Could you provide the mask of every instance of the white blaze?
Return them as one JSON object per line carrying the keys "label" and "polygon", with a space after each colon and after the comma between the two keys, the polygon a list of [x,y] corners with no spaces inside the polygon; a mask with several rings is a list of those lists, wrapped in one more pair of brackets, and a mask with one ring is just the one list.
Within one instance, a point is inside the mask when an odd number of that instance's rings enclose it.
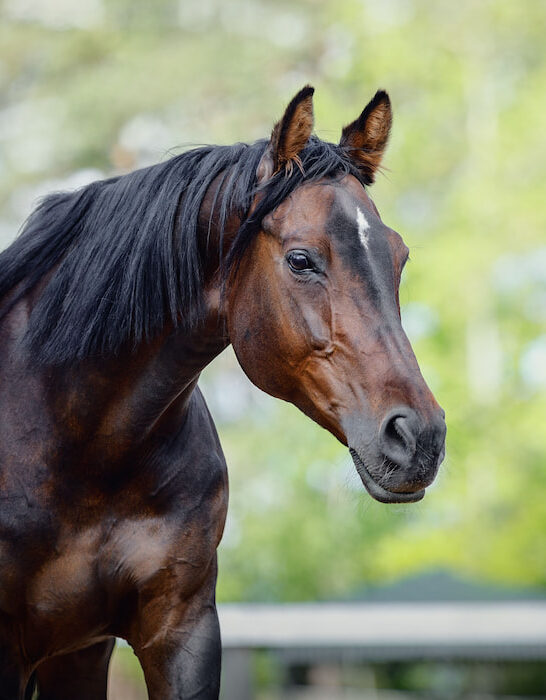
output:
{"label": "white blaze", "polygon": [[359,237],[364,248],[368,250],[368,236],[367,232],[370,227],[369,223],[366,218],[360,207],[357,207],[357,219],[358,231]]}

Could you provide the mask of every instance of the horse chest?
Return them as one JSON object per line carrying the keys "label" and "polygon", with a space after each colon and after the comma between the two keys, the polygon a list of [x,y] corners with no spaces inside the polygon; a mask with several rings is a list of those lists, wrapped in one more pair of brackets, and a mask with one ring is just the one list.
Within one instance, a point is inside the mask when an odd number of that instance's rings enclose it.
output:
{"label": "horse chest", "polygon": [[88,619],[90,627],[101,623],[108,625],[122,599],[135,592],[139,593],[174,572],[183,592],[185,579],[189,585],[197,570],[205,568],[215,545],[203,546],[203,533],[198,523],[168,524],[162,517],[119,520],[107,529],[104,525],[91,527],[79,532],[65,532],[59,539],[54,556],[50,557],[33,578],[28,588],[27,605],[33,616],[42,622],[57,619],[60,614],[83,622]]}

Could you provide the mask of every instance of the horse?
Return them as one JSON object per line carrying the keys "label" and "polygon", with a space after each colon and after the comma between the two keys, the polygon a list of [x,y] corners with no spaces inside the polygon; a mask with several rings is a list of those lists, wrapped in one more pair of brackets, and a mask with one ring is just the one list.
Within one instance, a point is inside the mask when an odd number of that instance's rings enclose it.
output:
{"label": "horse", "polygon": [[218,698],[222,646],[215,604],[218,545],[222,536],[228,500],[227,470],[217,432],[197,383],[201,370],[231,343],[243,371],[261,390],[292,403],[348,447],[366,491],[382,503],[409,503],[421,499],[443,460],[446,429],[443,412],[425,382],[401,324],[398,289],[408,250],[400,235],[383,223],[367,189],[381,164],[393,117],[388,93],[379,90],[355,121],[344,127],[337,145],[314,136],[313,88],[307,85],[293,98],[269,137],[250,144],[197,147],[156,165],[45,198],[28,219],[19,236],[0,256],[0,699],[79,700],[106,699],[107,669],[116,636],[128,641],[140,661],[151,700]]}

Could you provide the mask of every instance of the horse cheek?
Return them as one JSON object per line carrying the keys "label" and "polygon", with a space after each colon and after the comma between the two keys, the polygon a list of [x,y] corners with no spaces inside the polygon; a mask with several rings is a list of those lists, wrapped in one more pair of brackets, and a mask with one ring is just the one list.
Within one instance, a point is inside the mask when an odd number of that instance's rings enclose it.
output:
{"label": "horse cheek", "polygon": [[231,307],[229,323],[229,335],[235,353],[244,372],[253,383],[268,394],[278,398],[286,398],[287,392],[291,391],[292,383],[289,378],[291,367],[297,364],[293,350],[294,331],[291,326],[290,319],[280,291],[265,278],[255,279],[238,296],[236,302]]}
{"label": "horse cheek", "polygon": [[305,343],[311,352],[316,351],[320,352],[325,350],[331,345],[332,339],[332,329],[331,312],[325,292],[322,290],[317,294],[313,293],[313,299],[306,302],[300,305],[301,322],[299,326],[304,335]]}

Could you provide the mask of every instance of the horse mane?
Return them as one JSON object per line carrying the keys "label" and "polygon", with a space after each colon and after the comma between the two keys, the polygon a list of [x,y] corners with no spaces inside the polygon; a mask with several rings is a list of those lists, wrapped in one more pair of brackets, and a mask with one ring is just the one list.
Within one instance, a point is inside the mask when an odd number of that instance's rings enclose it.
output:
{"label": "horse mane", "polygon": [[[201,321],[204,309],[202,268],[199,250],[199,212],[208,187],[222,173],[222,184],[213,209],[219,221],[221,233],[229,216],[235,212],[243,221],[229,252],[226,269],[235,266],[253,239],[263,217],[275,208],[302,182],[349,172],[359,178],[358,171],[341,147],[312,137],[300,155],[301,168],[280,171],[260,188],[255,175],[268,141],[263,140],[250,144],[198,147],[161,163],[118,177],[98,181],[73,192],[48,195],[30,216],[17,239],[0,256],[0,300],[10,292],[14,292],[0,313],[0,319],[43,279],[30,319],[24,342],[38,363],[59,365],[77,362],[93,356],[110,356],[154,338],[169,320],[176,327],[189,330]],[[263,192],[257,208],[248,216],[249,206],[258,190]]]}

